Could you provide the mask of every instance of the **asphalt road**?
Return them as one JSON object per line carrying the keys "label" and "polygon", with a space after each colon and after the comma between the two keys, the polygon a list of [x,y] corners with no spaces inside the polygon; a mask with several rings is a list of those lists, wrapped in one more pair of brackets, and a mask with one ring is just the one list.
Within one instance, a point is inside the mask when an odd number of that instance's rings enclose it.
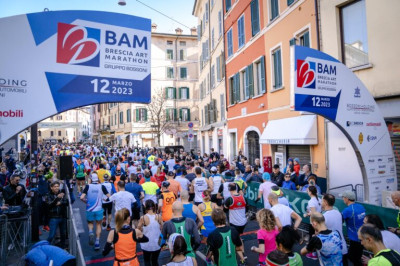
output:
{"label": "asphalt road", "polygon": [[[93,246],[89,246],[88,228],[87,226],[85,214],[85,204],[78,199],[77,199],[73,205],[75,219],[80,237],[84,257],[87,265],[98,265],[102,266],[109,265],[113,265],[114,252],[112,250],[105,258],[101,253],[107,238],[108,232],[104,229],[101,234],[100,242],[101,248],[98,252],[94,250]],[[245,248],[245,254],[247,257],[248,265],[256,265],[258,262],[258,255],[250,250],[251,247],[257,245],[256,233],[259,228],[257,222],[253,220],[248,223],[246,227],[245,232],[242,236]],[[160,253],[159,260],[159,265],[164,265],[169,262],[170,256],[169,251],[164,251]],[[317,261],[310,260],[304,256],[303,258],[304,265],[319,265]],[[142,253],[140,249],[140,245],[138,245],[138,257],[141,265],[144,264]],[[199,265],[206,265],[202,259],[198,258],[197,260]],[[205,249],[205,245],[203,243],[198,250],[201,252]],[[297,245],[294,251],[299,251],[302,246]],[[111,226],[114,227],[113,221]]]}

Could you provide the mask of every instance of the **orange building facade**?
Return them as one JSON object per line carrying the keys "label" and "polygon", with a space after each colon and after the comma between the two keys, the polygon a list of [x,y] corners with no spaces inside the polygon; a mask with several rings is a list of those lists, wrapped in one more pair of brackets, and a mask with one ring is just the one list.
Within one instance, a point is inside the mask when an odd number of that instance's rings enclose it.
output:
{"label": "orange building facade", "polygon": [[224,31],[226,66],[226,83],[229,153],[230,160],[241,151],[247,156],[250,164],[254,164],[254,159],[270,156],[273,164],[277,163],[284,167],[288,158],[299,158],[301,164],[310,164],[314,173],[321,177],[326,177],[325,144],[325,123],[323,118],[310,114],[296,112],[291,110],[291,73],[290,48],[292,44],[302,45],[318,49],[317,20],[315,1],[311,0],[224,0]]}

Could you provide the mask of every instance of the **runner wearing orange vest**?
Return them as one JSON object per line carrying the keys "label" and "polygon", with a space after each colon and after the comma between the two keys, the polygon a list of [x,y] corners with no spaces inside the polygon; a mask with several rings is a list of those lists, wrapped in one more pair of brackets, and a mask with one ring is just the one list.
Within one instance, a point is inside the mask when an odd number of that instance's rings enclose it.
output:
{"label": "runner wearing orange vest", "polygon": [[161,190],[162,192],[158,201],[159,209],[160,210],[162,214],[162,218],[164,222],[169,221],[172,217],[172,204],[176,201],[176,197],[174,193],[173,192],[168,190],[169,185],[171,184],[167,181],[163,181],[165,182],[162,182]]}
{"label": "runner wearing orange vest", "polygon": [[132,229],[130,226],[130,213],[128,209],[124,208],[116,212],[115,219],[116,225],[116,229],[110,231],[107,240],[106,244],[103,251],[103,256],[105,256],[110,252],[112,248],[112,244],[114,245],[115,253],[114,266],[124,265],[125,266],[140,266],[139,261],[137,257],[136,250],[136,242],[143,243],[150,241],[140,230],[136,229]]}

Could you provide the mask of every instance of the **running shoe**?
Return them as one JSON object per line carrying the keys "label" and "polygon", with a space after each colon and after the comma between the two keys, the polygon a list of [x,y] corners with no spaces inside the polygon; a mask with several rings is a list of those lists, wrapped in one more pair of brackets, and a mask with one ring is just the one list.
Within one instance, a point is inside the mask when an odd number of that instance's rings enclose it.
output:
{"label": "running shoe", "polygon": [[49,226],[47,225],[43,226],[43,229],[41,230],[49,232],[50,230]]}
{"label": "running shoe", "polygon": [[90,246],[94,245],[95,241],[95,237],[94,233],[89,233],[89,245],[92,245]]}
{"label": "running shoe", "polygon": [[111,226],[109,225],[108,224],[106,230],[109,231],[111,230]]}
{"label": "running shoe", "polygon": [[102,224],[103,227],[107,226],[106,225],[106,219],[107,218],[103,217]]}
{"label": "running shoe", "polygon": [[306,257],[313,260],[317,260],[318,258],[318,257],[315,252],[310,252],[312,253],[308,253],[307,252]]}
{"label": "running shoe", "polygon": [[99,242],[96,242],[94,246],[94,250],[99,250],[100,249],[100,245]]}

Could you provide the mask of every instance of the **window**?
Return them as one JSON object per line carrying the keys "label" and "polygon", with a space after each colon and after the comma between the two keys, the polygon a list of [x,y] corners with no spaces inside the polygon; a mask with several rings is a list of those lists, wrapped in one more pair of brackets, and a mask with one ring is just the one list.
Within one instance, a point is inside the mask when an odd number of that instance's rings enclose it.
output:
{"label": "window", "polygon": [[265,76],[265,58],[263,55],[260,60],[261,61],[259,61],[255,63],[256,79],[255,86],[254,84],[255,90],[255,95],[258,95],[263,93],[266,91]]}
{"label": "window", "polygon": [[202,125],[205,125],[204,110],[204,109],[202,109]]}
{"label": "window", "polygon": [[182,61],[183,61],[187,58],[186,57],[185,49],[180,49],[180,55],[179,59]]}
{"label": "window", "polygon": [[176,88],[172,87],[167,87],[166,90],[166,99],[176,99]]}
{"label": "window", "polygon": [[177,110],[174,108],[170,108],[166,109],[166,121],[177,121]]}
{"label": "window", "polygon": [[342,55],[342,59],[346,65],[346,66],[350,68],[368,64],[369,63],[368,54],[369,49],[368,42],[366,16],[365,0],[355,1],[350,4],[345,6],[341,8],[341,18],[342,40],[342,51],[345,51]]}
{"label": "window", "polygon": [[38,134],[38,136],[41,137],[42,136],[41,132],[42,133],[39,129]]}
{"label": "window", "polygon": [[248,88],[246,76],[246,70],[240,72],[240,95],[239,100],[244,100],[249,98],[249,91],[247,90]]}
{"label": "window", "polygon": [[229,96],[230,100],[230,104],[235,104],[235,103],[240,101],[240,77],[239,73],[237,73],[229,79],[229,91],[230,95]]}
{"label": "window", "polygon": [[111,123],[110,123],[112,127],[113,125],[113,116],[111,116]]}
{"label": "window", "polygon": [[211,40],[212,50],[214,50],[215,43],[214,38],[214,28],[212,28],[211,35]]}
{"label": "window", "polygon": [[172,67],[167,67],[167,78],[173,79],[174,77],[174,68]]}
{"label": "window", "polygon": [[216,68],[217,74],[217,82],[221,81],[221,72],[220,68],[221,68],[220,56],[218,56],[216,61],[217,67],[216,65],[217,70]]}
{"label": "window", "polygon": [[218,14],[218,21],[219,25],[218,23],[219,27],[218,25],[219,29],[219,39],[222,35],[222,11],[219,11]]}
{"label": "window", "polygon": [[62,115],[60,115],[56,117],[56,120],[62,120]]}
{"label": "window", "polygon": [[185,67],[180,67],[180,79],[187,79],[187,68]]}
{"label": "window", "polygon": [[123,112],[120,112],[119,115],[119,123],[122,124],[123,124]]}
{"label": "window", "polygon": [[167,45],[173,45],[173,41],[167,41]]}
{"label": "window", "polygon": [[238,20],[238,24],[237,22],[238,28],[238,48],[240,48],[244,45],[245,41],[245,36],[244,19],[244,15],[242,15]]}
{"label": "window", "polygon": [[131,122],[131,109],[127,109],[127,122]]}
{"label": "window", "polygon": [[254,96],[254,81],[253,68],[253,64],[251,64],[247,66],[246,71],[246,85],[245,89],[247,97],[246,98],[246,99],[250,98]]}
{"label": "window", "polygon": [[287,5],[289,6],[293,3],[294,3],[295,0],[287,0]]}
{"label": "window", "polygon": [[62,136],[62,132],[60,131],[58,131],[58,136]]}
{"label": "window", "polygon": [[251,3],[251,20],[252,32],[252,36],[256,35],[260,30],[259,15],[259,4],[258,0],[252,0]]}
{"label": "window", "polygon": [[167,49],[166,54],[166,59],[173,60],[173,50],[171,49]]}
{"label": "window", "polygon": [[205,5],[205,16],[206,14],[205,19],[205,23],[208,23],[209,15],[209,10],[208,1]]}
{"label": "window", "polygon": [[301,34],[299,38],[300,44],[301,46],[310,47],[309,32],[310,31],[308,31],[304,32],[302,35]]}
{"label": "window", "polygon": [[227,43],[228,57],[232,56],[233,52],[233,46],[232,33],[232,29],[230,29],[227,33]]}
{"label": "window", "polygon": [[203,99],[205,97],[204,88],[203,82],[201,82],[200,85],[200,99]]}
{"label": "window", "polygon": [[189,88],[187,87],[183,87],[179,88],[179,99],[189,99]]}
{"label": "window", "polygon": [[117,123],[117,114],[114,114],[114,125],[117,125],[118,121]]}
{"label": "window", "polygon": [[211,0],[211,8],[214,6],[215,2],[214,0]]}
{"label": "window", "polygon": [[211,84],[211,88],[215,88],[215,65],[212,65],[211,70],[211,81],[210,79]]}
{"label": "window", "polygon": [[220,103],[221,109],[220,107],[221,116],[221,120],[224,120],[225,118],[225,96],[224,94],[220,94]]}
{"label": "window", "polygon": [[272,55],[273,73],[273,90],[278,89],[282,87],[282,71],[281,54],[281,50],[279,47],[277,50],[273,51]]}
{"label": "window", "polygon": [[226,12],[228,12],[230,10],[231,6],[231,0],[225,0],[225,4]]}
{"label": "window", "polygon": [[270,0],[270,19],[271,21],[275,19],[279,14],[278,0]]}
{"label": "window", "polygon": [[182,122],[192,121],[190,119],[190,110],[187,108],[181,108],[179,111],[179,117]]}
{"label": "window", "polygon": [[50,131],[51,138],[52,137],[54,136],[54,132],[52,131]]}
{"label": "window", "polygon": [[181,41],[179,42],[180,46],[186,46],[186,41]]}
{"label": "window", "polygon": [[147,109],[145,108],[137,108],[136,111],[136,121],[139,122],[146,122],[147,120]]}

